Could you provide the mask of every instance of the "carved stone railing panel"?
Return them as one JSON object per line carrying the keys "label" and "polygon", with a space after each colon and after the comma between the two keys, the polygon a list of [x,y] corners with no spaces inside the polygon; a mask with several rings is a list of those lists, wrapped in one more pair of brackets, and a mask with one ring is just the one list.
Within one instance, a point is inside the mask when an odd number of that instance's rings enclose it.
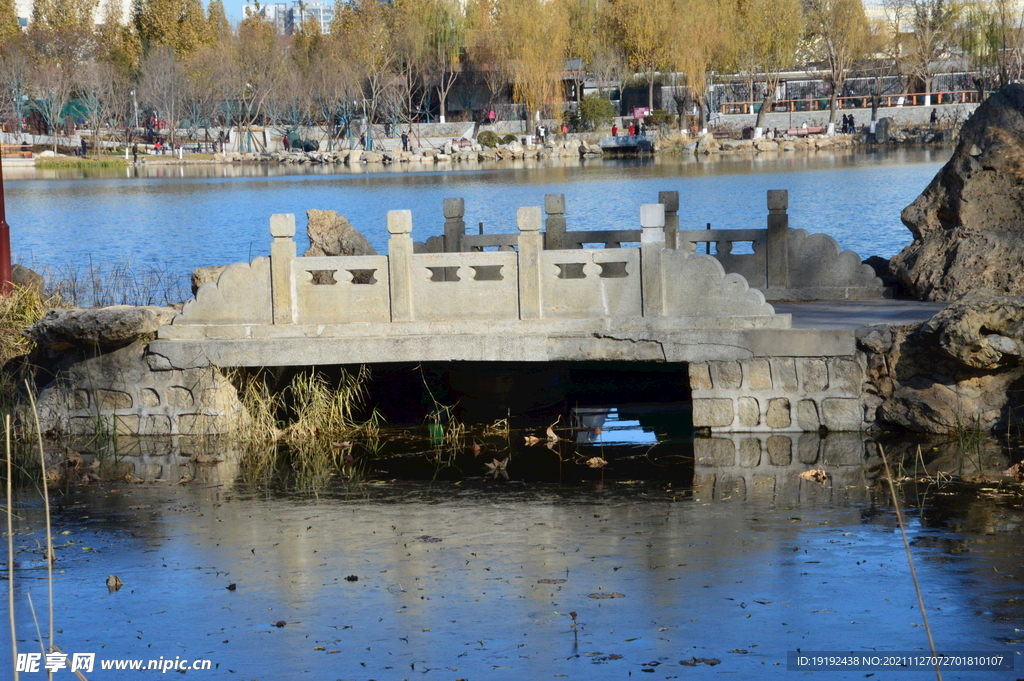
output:
{"label": "carved stone railing panel", "polygon": [[540,296],[541,318],[626,317],[642,315],[640,258],[639,248],[600,250],[545,250],[540,253]]}
{"label": "carved stone railing panel", "polygon": [[181,314],[174,319],[174,325],[223,325],[246,324],[273,324],[271,293],[270,260],[264,257],[258,257],[249,264],[241,263],[231,265],[222,272],[216,283],[209,282],[202,285],[197,291],[196,298],[185,303]]}

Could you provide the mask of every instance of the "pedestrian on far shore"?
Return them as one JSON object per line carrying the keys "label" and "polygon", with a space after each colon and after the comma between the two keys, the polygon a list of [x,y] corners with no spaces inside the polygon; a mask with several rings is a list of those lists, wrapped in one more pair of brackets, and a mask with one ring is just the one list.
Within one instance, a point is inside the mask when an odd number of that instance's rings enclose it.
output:
{"label": "pedestrian on far shore", "polygon": [[133,162],[137,164],[138,162],[138,147],[137,143],[133,143],[132,147],[133,161]]}

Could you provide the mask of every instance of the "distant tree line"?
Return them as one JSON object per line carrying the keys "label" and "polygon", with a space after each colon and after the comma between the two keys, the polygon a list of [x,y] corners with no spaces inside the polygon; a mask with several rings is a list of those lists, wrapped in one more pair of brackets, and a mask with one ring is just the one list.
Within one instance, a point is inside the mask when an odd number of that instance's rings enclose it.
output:
{"label": "distant tree line", "polygon": [[335,134],[348,130],[355,117],[396,126],[448,114],[449,102],[456,101],[461,115],[487,121],[489,112],[517,109],[523,119],[561,116],[567,100],[580,102],[583,80],[594,81],[605,99],[629,86],[646,86],[648,106],[655,106],[655,86],[667,86],[680,111],[708,113],[709,74],[734,73],[762,103],[760,117],[771,108],[783,70],[814,65],[829,85],[832,121],[849,74],[872,75],[879,81],[896,74],[907,90],[929,91],[935,74],[953,61],[976,72],[980,90],[1020,79],[1022,64],[1022,13],[1016,0],[885,0],[884,20],[868,21],[861,0],[467,0],[359,0],[337,3],[328,34],[311,15],[290,36],[280,36],[256,5],[236,27],[229,24],[221,0],[211,0],[205,10],[200,0],[135,0],[130,17],[122,17],[118,0],[36,0],[28,30],[19,28],[13,0],[0,0],[0,114],[8,130],[20,130],[26,117],[50,131],[63,127],[71,101],[82,103],[74,118],[87,118],[86,125],[131,140],[154,113],[172,136],[212,127],[247,129],[262,124],[286,130],[312,122]]}

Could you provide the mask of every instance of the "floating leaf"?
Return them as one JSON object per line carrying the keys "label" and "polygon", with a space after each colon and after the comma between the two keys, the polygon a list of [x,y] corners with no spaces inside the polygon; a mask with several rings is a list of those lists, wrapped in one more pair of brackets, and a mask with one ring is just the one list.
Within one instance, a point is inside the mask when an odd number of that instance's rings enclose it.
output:
{"label": "floating leaf", "polygon": [[561,584],[566,582],[568,580],[562,579],[539,579],[536,583],[543,584]]}
{"label": "floating leaf", "polygon": [[802,472],[796,477],[823,485],[827,482],[828,474],[821,468],[817,468]]}
{"label": "floating leaf", "polygon": [[626,596],[624,594],[615,592],[599,592],[597,593],[588,594],[588,598],[595,599],[610,599],[623,598]]}
{"label": "floating leaf", "polygon": [[600,457],[593,457],[585,461],[587,465],[592,468],[603,468],[608,462]]}

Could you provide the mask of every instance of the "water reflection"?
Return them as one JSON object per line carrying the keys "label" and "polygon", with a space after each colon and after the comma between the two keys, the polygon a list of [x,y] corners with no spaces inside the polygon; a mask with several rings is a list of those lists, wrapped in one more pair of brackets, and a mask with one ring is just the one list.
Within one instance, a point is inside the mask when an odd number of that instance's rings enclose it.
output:
{"label": "water reflection", "polygon": [[[659,677],[727,673],[741,678],[784,677],[787,650],[920,650],[927,645],[890,503],[870,489],[873,448],[861,438],[715,438],[694,442],[694,499],[680,485],[657,478],[571,485],[472,480],[427,483],[385,480],[336,486],[315,497],[297,497],[211,478],[186,484],[103,485],[68,490],[56,517],[60,579],[55,583],[60,646],[67,651],[102,651],[101,656],[150,659],[159,655],[208,658],[238,678],[410,678],[413,672],[445,672],[454,678],[627,678],[652,668]],[[1019,497],[975,489],[935,497],[909,516],[918,572],[939,648],[1017,653],[1024,543],[1019,542],[1024,508]],[[39,503],[23,495],[18,514],[17,628],[26,648],[36,645],[25,590],[31,588],[40,607]],[[180,449],[162,463],[148,450],[123,460],[141,466],[161,465],[164,478],[186,459]],[[827,485],[803,482],[793,474],[818,466],[830,475]],[[715,667],[682,668],[680,661],[695,657],[721,660]],[[108,595],[103,580],[117,574],[126,587]],[[827,678],[864,678],[862,673]]]}

